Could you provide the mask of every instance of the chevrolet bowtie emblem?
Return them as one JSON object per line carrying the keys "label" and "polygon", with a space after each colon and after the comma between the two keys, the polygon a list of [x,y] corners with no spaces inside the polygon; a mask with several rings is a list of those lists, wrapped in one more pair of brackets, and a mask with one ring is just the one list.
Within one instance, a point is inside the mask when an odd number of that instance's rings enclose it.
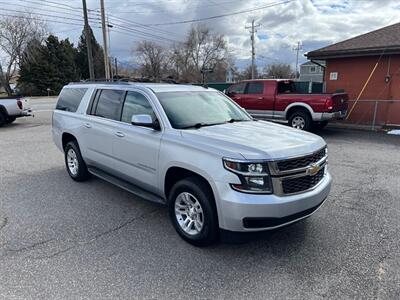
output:
{"label": "chevrolet bowtie emblem", "polygon": [[308,168],[307,167],[306,174],[310,176],[314,176],[319,172],[321,168],[316,164],[315,163],[311,164]]}

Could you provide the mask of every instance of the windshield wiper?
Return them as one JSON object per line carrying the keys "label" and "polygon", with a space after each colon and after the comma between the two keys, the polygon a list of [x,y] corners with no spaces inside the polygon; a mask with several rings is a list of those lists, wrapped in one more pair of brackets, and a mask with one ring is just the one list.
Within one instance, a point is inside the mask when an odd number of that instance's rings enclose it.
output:
{"label": "windshield wiper", "polygon": [[221,123],[197,123],[192,125],[180,127],[179,129],[188,129],[193,128],[198,129],[202,127],[218,125],[225,124],[225,122]]}
{"label": "windshield wiper", "polygon": [[229,120],[225,123],[229,123],[240,122],[251,121],[249,120],[239,119],[235,119],[233,118]]}

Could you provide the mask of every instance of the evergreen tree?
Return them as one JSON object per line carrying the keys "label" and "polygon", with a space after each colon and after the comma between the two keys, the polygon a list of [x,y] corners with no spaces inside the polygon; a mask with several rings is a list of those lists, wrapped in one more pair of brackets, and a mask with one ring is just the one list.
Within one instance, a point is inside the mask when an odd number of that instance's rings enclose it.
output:
{"label": "evergreen tree", "polygon": [[[103,49],[98,43],[95,37],[91,28],[89,26],[90,38],[92,48],[93,62],[95,77],[97,79],[105,77],[104,62],[104,54]],[[77,49],[78,51],[76,61],[78,67],[79,67],[81,79],[89,79],[90,77],[89,72],[88,61],[86,40],[85,35],[84,29],[80,37]]]}
{"label": "evergreen tree", "polygon": [[25,94],[36,95],[46,95],[48,87],[52,94],[58,94],[64,85],[70,82],[79,80],[79,72],[75,60],[77,55],[77,51],[67,39],[59,41],[56,36],[50,35],[46,40],[44,45],[35,40],[29,43],[22,56],[20,68],[20,77],[18,81],[18,86],[21,92]]}

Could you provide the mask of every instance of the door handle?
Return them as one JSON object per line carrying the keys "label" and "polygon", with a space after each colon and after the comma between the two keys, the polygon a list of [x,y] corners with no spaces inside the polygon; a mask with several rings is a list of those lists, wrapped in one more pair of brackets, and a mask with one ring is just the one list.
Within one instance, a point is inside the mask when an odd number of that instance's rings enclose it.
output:
{"label": "door handle", "polygon": [[240,97],[235,97],[236,100],[240,100],[242,98]]}
{"label": "door handle", "polygon": [[124,133],[120,132],[115,132],[115,135],[118,137],[123,137],[126,135]]}
{"label": "door handle", "polygon": [[263,100],[263,97],[259,97],[256,99],[260,100]]}
{"label": "door handle", "polygon": [[90,128],[93,126],[89,123],[84,123],[84,125],[86,128]]}

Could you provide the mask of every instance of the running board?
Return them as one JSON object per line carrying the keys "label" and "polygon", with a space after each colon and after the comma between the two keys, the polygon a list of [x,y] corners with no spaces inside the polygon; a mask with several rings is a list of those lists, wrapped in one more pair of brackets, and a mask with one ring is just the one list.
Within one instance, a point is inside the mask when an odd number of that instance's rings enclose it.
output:
{"label": "running board", "polygon": [[166,201],[162,198],[161,197],[147,191],[135,185],[111,175],[97,168],[92,167],[88,167],[88,171],[95,176],[123,189],[137,196],[146,200],[160,204],[166,204]]}

